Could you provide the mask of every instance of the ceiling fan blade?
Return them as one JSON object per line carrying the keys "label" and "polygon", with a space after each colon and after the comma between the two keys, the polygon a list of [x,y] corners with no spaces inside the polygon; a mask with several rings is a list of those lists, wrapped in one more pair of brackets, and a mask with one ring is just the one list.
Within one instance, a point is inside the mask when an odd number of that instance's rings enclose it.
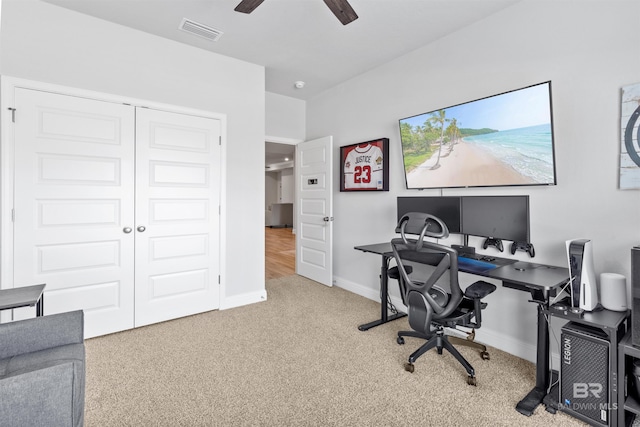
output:
{"label": "ceiling fan blade", "polygon": [[254,11],[264,0],[243,0],[235,7],[235,11],[248,14]]}
{"label": "ceiling fan blade", "polygon": [[346,25],[355,20],[358,19],[358,16],[347,0],[324,0],[325,3],[342,24]]}

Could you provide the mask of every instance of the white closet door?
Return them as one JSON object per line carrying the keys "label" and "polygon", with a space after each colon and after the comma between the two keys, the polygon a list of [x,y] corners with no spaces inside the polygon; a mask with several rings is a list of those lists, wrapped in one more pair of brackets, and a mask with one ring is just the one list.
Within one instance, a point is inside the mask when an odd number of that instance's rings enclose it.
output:
{"label": "white closet door", "polygon": [[134,315],[133,293],[134,263],[134,233],[122,232],[125,227],[133,228],[134,144],[134,109],[129,106],[25,89],[16,89],[15,160],[14,287],[46,283],[44,305],[45,315],[83,308],[85,312],[85,337],[91,337],[133,327]]}
{"label": "white closet door", "polygon": [[140,326],[219,308],[219,246],[220,128],[219,120],[141,108],[137,108],[136,117],[136,252],[135,326]]}

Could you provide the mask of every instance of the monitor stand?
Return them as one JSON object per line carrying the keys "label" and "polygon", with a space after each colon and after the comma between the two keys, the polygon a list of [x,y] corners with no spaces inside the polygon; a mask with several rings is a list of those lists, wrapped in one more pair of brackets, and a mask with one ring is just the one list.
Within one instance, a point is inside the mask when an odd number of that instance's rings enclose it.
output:
{"label": "monitor stand", "polygon": [[467,255],[474,255],[476,251],[474,247],[468,245],[468,235],[464,234],[463,237],[463,244],[461,245],[451,245],[452,248],[456,250],[458,254]]}

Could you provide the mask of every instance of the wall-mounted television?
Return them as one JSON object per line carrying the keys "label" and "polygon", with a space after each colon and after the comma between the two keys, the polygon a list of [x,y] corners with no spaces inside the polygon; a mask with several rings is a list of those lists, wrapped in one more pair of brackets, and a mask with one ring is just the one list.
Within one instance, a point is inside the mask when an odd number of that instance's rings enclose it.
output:
{"label": "wall-mounted television", "polygon": [[552,105],[551,85],[549,81],[433,111],[399,120],[406,189],[549,185],[556,185]]}

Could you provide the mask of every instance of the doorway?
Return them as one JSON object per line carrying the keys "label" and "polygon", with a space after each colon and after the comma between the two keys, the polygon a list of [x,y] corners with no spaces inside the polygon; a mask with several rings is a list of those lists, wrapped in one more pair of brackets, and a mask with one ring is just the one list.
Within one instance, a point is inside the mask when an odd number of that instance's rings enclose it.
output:
{"label": "doorway", "polygon": [[294,187],[294,171],[295,145],[290,143],[279,143],[267,141],[265,145],[265,278],[268,280],[288,275],[295,274],[295,248],[294,207],[295,200]]}

